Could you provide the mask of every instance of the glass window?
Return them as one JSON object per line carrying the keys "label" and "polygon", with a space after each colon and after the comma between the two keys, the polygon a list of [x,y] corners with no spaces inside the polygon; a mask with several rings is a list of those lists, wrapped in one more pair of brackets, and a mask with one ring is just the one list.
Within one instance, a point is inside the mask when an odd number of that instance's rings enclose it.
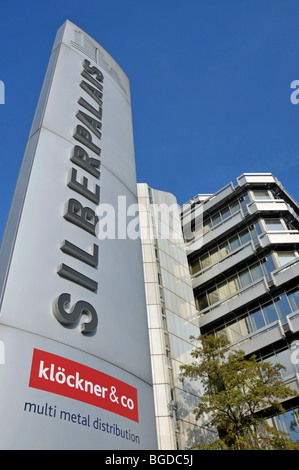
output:
{"label": "glass window", "polygon": [[267,325],[278,320],[278,316],[274,305],[272,302],[262,306],[262,307]]}
{"label": "glass window", "polygon": [[230,204],[231,213],[233,214],[238,211],[239,211],[239,202],[237,201],[234,202]]}
{"label": "glass window", "polygon": [[248,269],[245,269],[239,273],[239,279],[241,287],[244,288],[251,284],[252,282],[252,280]]}
{"label": "glass window", "polygon": [[202,255],[200,259],[202,267],[202,269],[203,269],[211,264],[211,260],[210,259],[209,254],[206,254]]}
{"label": "glass window", "polygon": [[258,233],[255,226],[254,226],[250,228],[251,236],[254,243],[255,244],[257,244],[259,240],[258,237]]}
{"label": "glass window", "polygon": [[271,197],[268,191],[266,190],[254,190],[253,192],[254,196],[254,199],[257,200],[271,199]]}
{"label": "glass window", "polygon": [[230,251],[229,249],[229,245],[228,242],[223,242],[223,243],[219,245],[219,252],[221,256],[221,257],[225,257]]}
{"label": "glass window", "polygon": [[257,281],[257,280],[262,278],[264,274],[263,275],[263,271],[259,263],[256,263],[251,266],[250,267],[251,274],[253,279],[253,281]]}
{"label": "glass window", "polygon": [[210,251],[210,255],[211,263],[217,262],[220,258],[220,254],[217,246],[216,248],[215,248]]}
{"label": "glass window", "polygon": [[253,330],[254,331],[261,328],[265,326],[265,323],[263,315],[261,310],[260,309],[252,312],[251,311],[250,318]]}
{"label": "glass window", "polygon": [[240,248],[240,243],[239,239],[237,235],[234,236],[229,239],[230,247],[231,247],[231,251],[232,251],[238,248],[239,246]]}
{"label": "glass window", "polygon": [[283,414],[278,415],[270,419],[272,420],[271,425],[275,427],[279,430],[288,433],[293,442],[298,442],[299,436],[298,414],[298,410],[294,409],[288,411]]}
{"label": "glass window", "polygon": [[238,283],[237,281],[237,277],[235,276],[231,278],[230,278],[227,283],[229,288],[230,294],[232,294],[238,291],[239,289]]}
{"label": "glass window", "polygon": [[219,299],[221,300],[229,296],[230,294],[230,290],[228,285],[226,281],[225,281],[220,284],[219,283],[218,289]]}
{"label": "glass window", "polygon": [[212,224],[210,220],[210,218],[206,218],[208,219],[204,220],[203,225],[203,231],[204,233],[210,230],[212,226]]}
{"label": "glass window", "polygon": [[282,319],[291,312],[290,304],[288,302],[287,298],[285,294],[282,294],[281,296],[276,299],[275,300],[275,305],[277,309],[279,316],[280,319]]}
{"label": "glass window", "polygon": [[199,295],[196,300],[197,302],[197,308],[199,311],[204,309],[208,307],[209,306],[206,294],[205,293],[200,295]]}
{"label": "glass window", "polygon": [[219,296],[217,288],[215,288],[213,289],[208,291],[207,294],[209,300],[209,304],[211,305],[219,301]]}
{"label": "glass window", "polygon": [[224,328],[220,330],[215,333],[215,335],[216,337],[221,338],[221,337],[226,339],[230,341],[230,339],[228,335],[227,329],[225,328]]}
{"label": "glass window", "polygon": [[268,218],[270,219],[265,219],[265,223],[268,231],[280,231],[285,230],[285,229],[280,219],[278,218]]}
{"label": "glass window", "polygon": [[282,266],[292,261],[296,258],[296,256],[294,252],[279,252],[277,253],[279,260],[281,266]]}
{"label": "glass window", "polygon": [[268,257],[262,260],[262,263],[266,276],[269,275],[270,275],[270,273],[276,270],[276,267],[275,267],[271,256],[268,256]]}
{"label": "glass window", "polygon": [[218,212],[212,216],[211,217],[212,225],[214,226],[221,222],[220,212],[219,214]]}
{"label": "glass window", "polygon": [[283,365],[286,369],[287,370],[281,370],[282,375],[285,376],[290,375],[295,373],[296,371],[294,364],[292,364],[290,357],[290,351],[291,350],[287,349],[278,353],[277,354],[277,360],[279,364]]}
{"label": "glass window", "polygon": [[244,230],[239,233],[239,237],[242,245],[248,242],[251,238],[249,233],[247,229]]}
{"label": "glass window", "polygon": [[200,270],[200,266],[199,259],[195,260],[190,263],[190,268],[191,274],[194,274]]}
{"label": "glass window", "polygon": [[245,315],[247,316],[239,320],[239,324],[241,331],[242,336],[245,336],[249,334],[250,333],[250,329],[249,322],[247,315]]}
{"label": "glass window", "polygon": [[290,302],[292,310],[295,311],[298,309],[299,309],[299,290],[297,289],[293,291],[288,293],[288,298]]}
{"label": "glass window", "polygon": [[262,232],[261,227],[259,222],[256,222],[252,228],[256,230],[256,231],[259,236]]}
{"label": "glass window", "polygon": [[239,322],[236,322],[226,327],[230,341],[236,341],[242,337],[242,335],[240,327],[238,323]]}
{"label": "glass window", "polygon": [[225,208],[220,211],[221,213],[222,219],[224,220],[230,216],[231,214],[230,209],[231,208],[227,207]]}
{"label": "glass window", "polygon": [[240,198],[240,201],[243,212],[246,213],[248,212],[248,208],[247,205],[251,202],[247,193],[245,195]]}

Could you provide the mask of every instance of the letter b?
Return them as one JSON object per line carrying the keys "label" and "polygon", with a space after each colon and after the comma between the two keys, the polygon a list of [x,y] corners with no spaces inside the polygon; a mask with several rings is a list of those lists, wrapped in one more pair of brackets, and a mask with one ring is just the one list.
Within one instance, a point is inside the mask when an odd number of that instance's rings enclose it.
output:
{"label": "letter b", "polygon": [[67,210],[64,216],[65,219],[74,224],[85,230],[95,236],[95,231],[98,220],[98,218],[95,213],[91,208],[87,207],[83,207],[80,202],[72,198],[68,202]]}

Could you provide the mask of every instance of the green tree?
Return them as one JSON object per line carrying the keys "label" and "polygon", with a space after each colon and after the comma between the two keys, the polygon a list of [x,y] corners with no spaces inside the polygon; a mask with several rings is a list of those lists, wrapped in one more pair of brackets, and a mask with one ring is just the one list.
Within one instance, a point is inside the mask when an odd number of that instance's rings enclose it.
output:
{"label": "green tree", "polygon": [[266,412],[285,413],[281,401],[289,397],[299,396],[290,387],[286,386],[281,376],[281,370],[285,369],[281,364],[274,365],[268,362],[257,362],[255,355],[247,359],[243,351],[230,348],[230,342],[221,336],[217,338],[212,335],[202,335],[196,339],[198,342],[191,354],[194,360],[190,365],[181,366],[181,380],[200,380],[203,388],[203,394],[194,412],[197,419],[203,416],[208,419],[208,426],[217,429],[219,438],[214,443],[207,445],[199,443],[197,449],[206,449],[246,450],[257,449],[299,449],[299,444],[293,443],[288,435],[270,427],[267,423]]}

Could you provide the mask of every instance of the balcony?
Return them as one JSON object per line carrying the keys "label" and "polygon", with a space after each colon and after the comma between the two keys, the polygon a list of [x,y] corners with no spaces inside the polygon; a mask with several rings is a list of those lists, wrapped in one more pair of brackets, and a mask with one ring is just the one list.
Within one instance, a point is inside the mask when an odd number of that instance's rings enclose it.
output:
{"label": "balcony", "polygon": [[254,214],[258,212],[276,212],[289,211],[289,207],[288,205],[284,200],[280,199],[264,199],[266,200],[261,200],[257,201],[257,200],[251,202],[247,205],[249,214],[253,215]]}
{"label": "balcony", "polygon": [[261,348],[274,343],[286,337],[286,332],[289,331],[295,333],[299,331],[299,310],[294,311],[281,320],[277,320],[255,331],[232,342],[231,345],[232,347],[244,350],[245,354],[251,354],[255,351]]}
{"label": "balcony", "polygon": [[224,221],[220,222],[219,224],[212,228],[207,232],[203,234],[202,227],[195,235],[195,239],[186,244],[186,251],[187,255],[202,248],[204,245],[216,239],[216,238],[233,229],[234,227],[243,222],[244,218],[242,210],[240,210],[232,215]]}
{"label": "balcony", "polygon": [[249,303],[253,300],[267,293],[269,290],[268,281],[264,278],[263,278],[256,282],[255,282],[233,294],[232,294],[224,299],[219,301],[199,312],[199,326],[200,328],[208,324],[217,320],[223,316]]}
{"label": "balcony", "polygon": [[252,241],[251,241],[243,245],[223,258],[208,266],[199,272],[193,277],[192,282],[192,288],[194,289],[200,285],[214,278],[225,271],[230,268],[253,255],[255,253],[255,249],[254,245]]}
{"label": "balcony", "polygon": [[290,331],[294,333],[299,331],[299,310],[296,311],[290,314],[286,317],[289,327]]}
{"label": "balcony", "polygon": [[247,355],[251,354],[256,351],[265,346],[270,345],[280,340],[285,338],[285,334],[280,320],[278,320],[261,328],[235,341],[231,345],[235,348],[242,349]]}
{"label": "balcony", "polygon": [[273,282],[275,286],[279,286],[289,281],[290,281],[299,276],[299,260],[297,257],[296,259],[284,265],[275,271],[272,272],[271,275]]}
{"label": "balcony", "polygon": [[259,238],[260,245],[263,247],[267,247],[268,245],[285,244],[299,244],[299,234],[297,230],[290,230],[288,231],[284,230],[280,230],[282,231],[268,231],[260,235]]}
{"label": "balcony", "polygon": [[276,183],[276,180],[274,176],[270,173],[244,173],[244,174],[237,178],[238,185],[241,186],[248,184],[257,183]]}
{"label": "balcony", "polygon": [[213,206],[213,209],[217,206],[225,199],[233,193],[234,189],[233,181],[223,188],[211,196],[207,199],[203,201],[203,208],[204,212],[210,210]]}

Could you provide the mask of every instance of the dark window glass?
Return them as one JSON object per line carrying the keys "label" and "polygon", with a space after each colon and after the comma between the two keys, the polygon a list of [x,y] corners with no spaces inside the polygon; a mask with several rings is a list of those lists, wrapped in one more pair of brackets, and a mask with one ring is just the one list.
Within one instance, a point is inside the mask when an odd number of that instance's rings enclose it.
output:
{"label": "dark window glass", "polygon": [[239,239],[237,235],[234,236],[229,239],[229,242],[231,247],[231,251],[232,251],[238,248],[239,246],[240,248],[240,243]]}
{"label": "dark window glass", "polygon": [[221,222],[221,220],[220,213],[216,213],[215,215],[211,216],[212,225],[214,226]]}
{"label": "dark window glass", "polygon": [[274,305],[271,301],[271,303],[263,305],[263,310],[267,324],[269,324],[278,320],[278,318],[277,313]]}
{"label": "dark window glass", "polygon": [[250,318],[253,330],[254,331],[263,327],[265,324],[264,318],[261,310],[257,310],[252,312],[251,311]]}
{"label": "dark window glass", "polygon": [[247,229],[244,230],[239,233],[239,237],[242,245],[246,243],[251,240],[250,235]]}
{"label": "dark window glass", "polygon": [[280,219],[276,218],[268,218],[270,219],[265,219],[266,226],[268,231],[280,231],[284,230],[284,227]]}
{"label": "dark window glass", "polygon": [[294,311],[298,309],[299,309],[299,290],[297,289],[290,292],[289,291],[288,296],[291,306],[292,310]]}
{"label": "dark window glass", "polygon": [[247,268],[239,273],[239,279],[241,286],[241,288],[245,288],[246,287],[252,283],[252,280],[249,272]]}
{"label": "dark window glass", "polygon": [[288,302],[287,298],[285,294],[282,294],[279,298],[275,299],[275,305],[277,309],[280,319],[282,319],[291,312],[290,304]]}
{"label": "dark window glass", "polygon": [[230,205],[231,213],[233,214],[238,211],[239,211],[240,206],[239,205],[238,201],[236,201],[231,204]]}
{"label": "dark window glass", "polygon": [[275,271],[276,269],[275,265],[274,264],[271,256],[269,256],[263,260],[262,263],[265,273],[267,277],[270,277],[271,272]]}
{"label": "dark window glass", "polygon": [[255,263],[254,265],[250,266],[250,270],[252,275],[253,281],[257,281],[257,280],[262,278],[264,274],[263,275],[263,271],[259,263]]}
{"label": "dark window glass", "polygon": [[197,302],[197,308],[199,311],[204,309],[208,307],[209,306],[206,294],[201,294],[203,295],[199,295],[196,300]]}
{"label": "dark window glass", "polygon": [[227,207],[223,209],[222,208],[221,213],[222,219],[224,220],[230,216],[231,214],[230,209],[231,208]]}
{"label": "dark window glass", "polygon": [[194,274],[200,270],[200,264],[198,259],[193,261],[190,264],[190,268],[191,274]]}
{"label": "dark window glass", "polygon": [[268,192],[267,190],[255,190],[253,191],[254,195],[254,199],[256,200],[260,200],[271,199],[271,197]]}

